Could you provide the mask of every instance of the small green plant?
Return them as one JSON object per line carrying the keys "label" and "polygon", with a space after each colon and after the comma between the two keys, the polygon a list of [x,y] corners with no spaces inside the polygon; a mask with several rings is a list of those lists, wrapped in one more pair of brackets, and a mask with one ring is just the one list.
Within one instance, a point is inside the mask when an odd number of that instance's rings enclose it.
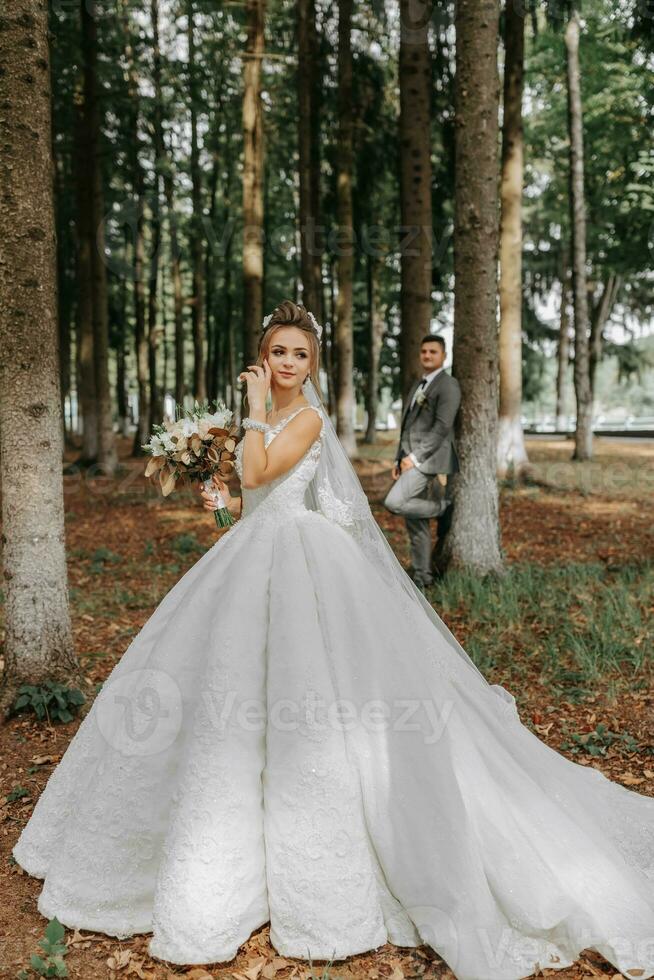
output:
{"label": "small green plant", "polygon": [[340,980],[336,975],[331,974],[330,969],[334,960],[336,950],[327,964],[327,965],[323,967],[322,974],[318,977],[314,972],[314,965],[308,947],[307,948],[307,952],[310,966],[311,976],[311,980]]}
{"label": "small green plant", "polygon": [[617,743],[623,743],[626,752],[631,753],[640,751],[640,746],[629,733],[618,733],[610,731],[604,723],[599,723],[593,731],[580,734],[573,733],[570,740],[561,744],[561,750],[567,750],[575,754],[583,752],[595,757],[605,755],[607,748]]}
{"label": "small green plant", "polygon": [[552,689],[557,695],[571,703],[577,704],[582,703],[592,695],[592,690],[584,684],[586,677],[583,671],[565,668],[561,666],[556,666],[553,672],[553,678]]}
{"label": "small green plant", "polygon": [[187,533],[177,535],[171,542],[170,549],[180,555],[187,555],[196,552],[200,552],[205,550],[201,544],[193,534]]}
{"label": "small green plant", "polygon": [[15,786],[9,793],[5,795],[5,801],[9,803],[14,802],[25,797],[29,796],[29,792],[26,788],[19,786]]}
{"label": "small green plant", "polygon": [[76,688],[69,688],[57,681],[45,681],[39,685],[21,685],[12,709],[13,714],[33,712],[40,721],[47,717],[48,722],[59,722],[63,723],[71,721],[77,713],[80,706],[86,699],[82,691]]}
{"label": "small green plant", "polygon": [[96,573],[100,573],[110,564],[116,564],[122,561],[121,556],[111,551],[107,548],[103,546],[96,549],[91,556],[91,572]]}
{"label": "small green plant", "polygon": [[55,916],[47,925],[44,936],[38,943],[44,954],[33,953],[30,958],[31,971],[24,969],[18,972],[16,980],[29,980],[32,971],[39,977],[69,977],[68,970],[63,958],[68,954],[68,948],[64,941],[65,931],[64,927]]}
{"label": "small green plant", "polygon": [[171,562],[167,563],[156,563],[149,566],[150,575],[175,575],[179,573],[181,567],[179,563],[175,562]]}

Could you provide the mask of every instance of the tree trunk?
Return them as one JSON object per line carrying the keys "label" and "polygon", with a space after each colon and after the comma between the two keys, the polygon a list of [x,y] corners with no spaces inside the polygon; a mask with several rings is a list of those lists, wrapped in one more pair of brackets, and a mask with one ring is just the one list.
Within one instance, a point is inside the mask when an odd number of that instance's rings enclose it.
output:
{"label": "tree trunk", "polygon": [[566,26],[565,37],[567,57],[568,120],[569,132],[570,176],[569,200],[572,247],[572,284],[574,319],[574,386],[576,398],[576,422],[574,460],[591,460],[593,451],[592,430],[592,397],[590,385],[589,342],[589,320],[586,269],[586,230],[582,108],[579,57],[579,16],[573,12]]}
{"label": "tree trunk", "polygon": [[366,399],[367,424],[364,442],[368,444],[374,444],[377,440],[376,422],[378,406],[379,365],[384,329],[384,320],[382,314],[379,292],[379,275],[382,262],[375,256],[368,254],[367,262],[368,320],[369,324],[368,363]]}
{"label": "tree trunk", "polygon": [[140,157],[141,144],[139,130],[140,99],[128,10],[126,0],[122,0],[121,6],[125,43],[125,78],[129,99],[130,160],[134,215],[133,228],[134,239],[133,254],[134,317],[135,321],[135,356],[138,393],[138,416],[131,455],[138,457],[143,455],[142,445],[148,441],[150,434],[151,401],[148,338],[146,330],[146,303],[145,288],[146,268],[144,234],[145,188],[145,179]]}
{"label": "tree trunk", "polygon": [[194,0],[187,0],[187,16],[189,91],[191,126],[191,172],[193,213],[191,223],[191,239],[190,243],[193,289],[191,304],[194,359],[194,371],[193,376],[194,398],[201,403],[206,400],[204,344],[203,243],[204,239],[202,215],[202,174],[200,166],[197,111],[200,97],[196,74],[195,30],[194,19]]}
{"label": "tree trunk", "polygon": [[98,466],[104,475],[113,475],[118,467],[113,427],[111,391],[109,377],[108,296],[104,232],[104,200],[101,158],[101,115],[97,81],[97,12],[95,0],[80,0],[84,97],[84,127],[87,144],[86,155],[88,180],[87,189],[91,219],[86,229],[91,236],[90,247],[93,305],[93,352],[98,424]]}
{"label": "tree trunk", "polygon": [[505,52],[502,148],[500,250],[500,331],[499,336],[500,386],[498,441],[498,475],[504,479],[510,471],[516,478],[524,475],[529,465],[521,422],[522,398],[522,204],[523,182],[523,135],[522,112],[524,54],[524,13],[510,0],[505,1]]}
{"label": "tree trunk", "polygon": [[432,253],[431,148],[431,127],[430,110],[432,94],[431,59],[429,44],[429,29],[431,5],[427,0],[400,0],[400,39],[399,62],[400,111],[399,124],[400,148],[401,257],[401,314],[400,365],[402,393],[404,398],[414,379],[422,373],[419,357],[421,338],[430,332],[431,317]]}
{"label": "tree trunk", "polygon": [[336,318],[335,341],[337,365],[336,378],[336,428],[344,448],[350,456],[355,456],[357,449],[353,422],[354,398],[353,368],[354,362],[353,325],[352,319],[353,302],[354,242],[352,192],[353,158],[352,54],[351,47],[351,28],[353,0],[339,0],[338,54],[338,138],[336,151],[337,161],[337,213],[338,235]]}
{"label": "tree trunk", "polygon": [[174,203],[174,188],[172,167],[169,160],[165,168],[164,175],[164,185],[168,222],[171,268],[170,272],[172,283],[175,332],[175,400],[178,406],[183,407],[186,388],[185,379],[183,297],[179,247],[177,232],[177,220]]}
{"label": "tree trunk", "polygon": [[610,273],[603,284],[600,296],[594,307],[591,322],[589,344],[589,380],[592,400],[594,406],[595,392],[595,387],[597,368],[602,356],[603,331],[613,309],[621,283],[621,278],[614,273]]}
{"label": "tree trunk", "polygon": [[[170,321],[169,314],[169,295],[167,279],[167,268],[165,262],[161,262],[160,290],[161,330],[163,353],[162,378],[162,390],[164,397],[168,390],[169,368],[171,360],[170,354],[172,345],[170,339],[168,325]],[[162,238],[163,236],[163,226],[162,228]]]}
{"label": "tree trunk", "polygon": [[150,11],[153,40],[152,50],[153,64],[154,105],[153,120],[154,164],[154,184],[152,196],[151,235],[151,254],[149,266],[148,323],[148,353],[150,396],[150,430],[154,424],[161,424],[163,417],[163,400],[165,381],[163,386],[159,384],[157,365],[159,347],[162,341],[163,331],[158,324],[158,292],[159,264],[161,241],[161,178],[164,166],[163,121],[163,102],[161,72],[161,55],[159,37],[159,0],[151,0]]}
{"label": "tree trunk", "polygon": [[471,568],[483,574],[502,570],[496,477],[498,345],[496,307],[498,240],[498,126],[499,82],[497,68],[499,0],[458,0],[456,11],[456,159],[454,253],[455,285],[454,334],[454,373],[459,382],[462,397],[457,436],[460,471],[454,479],[454,505],[451,528],[445,539],[442,557],[445,565]]}
{"label": "tree trunk", "polygon": [[[224,371],[226,375],[225,382],[225,391],[226,405],[235,412],[236,404],[235,394],[237,370],[236,366],[235,333],[233,321],[232,262],[233,236],[230,232],[227,236],[224,252],[223,263],[224,275],[223,279],[224,315],[221,331],[224,335],[225,360]],[[223,229],[229,229],[232,202],[231,197],[233,166],[233,161],[229,146],[225,150],[225,164],[226,168],[225,187],[223,195]]]}
{"label": "tree trunk", "polygon": [[93,241],[88,182],[87,144],[85,136],[85,125],[82,93],[80,90],[74,110],[75,142],[74,174],[76,194],[76,212],[75,221],[77,304],[76,319],[76,354],[78,402],[78,412],[81,417],[82,433],[82,447],[80,461],[84,467],[97,462],[98,446],[98,426],[95,372],[93,354],[93,290],[91,256]]}
{"label": "tree trunk", "polygon": [[244,300],[243,323],[243,365],[255,363],[258,351],[258,343],[262,328],[263,312],[263,189],[264,143],[263,117],[261,97],[261,75],[264,46],[265,0],[247,0],[248,22],[247,46],[244,61],[243,124],[244,143],[243,154],[243,292]]}
{"label": "tree trunk", "polygon": [[[215,313],[215,282],[217,275],[216,249],[214,239],[206,249],[205,262],[205,271],[206,291],[205,330],[207,338],[206,381],[207,397],[211,403],[217,398],[218,378],[218,332]],[[220,167],[220,155],[214,150],[209,188],[209,226],[214,230],[215,224],[217,199],[218,179]],[[221,114],[220,106],[217,107],[217,115]]]}
{"label": "tree trunk", "polygon": [[328,276],[329,313],[325,326],[325,334],[322,339],[324,350],[324,362],[327,384],[327,406],[331,417],[335,415],[336,396],[335,385],[337,354],[335,348],[335,343],[336,295],[335,291],[336,267],[336,260],[332,253],[329,259],[327,270]]}
{"label": "tree trunk", "polygon": [[116,359],[116,400],[118,415],[119,432],[124,436],[129,436],[128,390],[126,346],[127,338],[127,278],[123,277],[120,287],[120,306],[118,313]]}
{"label": "tree trunk", "polygon": [[66,420],[66,402],[72,405],[71,390],[71,346],[73,302],[73,292],[68,275],[68,264],[71,251],[71,243],[67,217],[64,206],[64,175],[61,153],[57,157],[57,143],[53,140],[52,152],[54,163],[55,234],[58,240],[57,257],[57,295],[58,299],[57,318],[59,332],[61,405],[64,447],[75,446],[69,435]]}
{"label": "tree trunk", "polygon": [[302,295],[304,306],[313,312],[318,322],[322,322],[322,277],[321,268],[322,240],[319,225],[320,187],[319,117],[317,103],[317,56],[315,10],[315,0],[298,0],[297,10],[298,42],[298,62],[297,85],[298,94],[299,186],[300,203],[299,208]]}
{"label": "tree trunk", "polygon": [[0,712],[4,717],[14,703],[19,686],[24,683],[40,684],[48,678],[78,686],[81,678],[74,651],[68,602],[62,467],[63,444],[60,394],[56,272],[56,247],[53,190],[50,77],[48,41],[48,6],[38,0],[15,0],[3,17],[0,32],[0,103],[3,108],[0,130],[3,152],[0,161],[0,239],[3,253],[0,271],[0,458],[2,486],[3,568],[5,598],[4,649],[5,662],[0,693]]}
{"label": "tree trunk", "polygon": [[569,331],[570,325],[569,302],[569,276],[566,262],[564,265],[561,281],[561,293],[560,324],[558,341],[557,360],[556,413],[556,426],[558,431],[566,431],[568,423],[565,400],[565,387],[569,356]]}

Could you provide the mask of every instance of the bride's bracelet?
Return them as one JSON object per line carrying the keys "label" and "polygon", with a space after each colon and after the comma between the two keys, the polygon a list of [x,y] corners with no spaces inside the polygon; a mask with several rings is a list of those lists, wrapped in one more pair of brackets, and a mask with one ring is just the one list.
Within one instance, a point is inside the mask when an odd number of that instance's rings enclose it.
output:
{"label": "bride's bracelet", "polygon": [[245,417],[242,421],[243,428],[248,429],[254,429],[266,433],[270,427],[268,423],[256,420],[249,417]]}

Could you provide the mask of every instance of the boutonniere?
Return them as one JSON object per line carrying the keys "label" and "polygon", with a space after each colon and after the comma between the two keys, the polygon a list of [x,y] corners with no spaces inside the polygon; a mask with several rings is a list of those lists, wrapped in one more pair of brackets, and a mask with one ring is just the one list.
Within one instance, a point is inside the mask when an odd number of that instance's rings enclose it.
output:
{"label": "boutonniere", "polygon": [[418,406],[422,406],[426,400],[426,395],[425,395],[424,389],[417,393],[415,401]]}

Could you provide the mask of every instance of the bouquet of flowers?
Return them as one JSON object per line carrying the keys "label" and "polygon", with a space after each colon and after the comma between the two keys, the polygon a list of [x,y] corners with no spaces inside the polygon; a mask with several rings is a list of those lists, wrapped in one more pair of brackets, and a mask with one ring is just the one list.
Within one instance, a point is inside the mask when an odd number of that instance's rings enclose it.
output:
{"label": "bouquet of flowers", "polygon": [[214,511],[217,527],[225,527],[234,523],[221,495],[212,482],[214,471],[224,478],[230,474],[234,466],[237,427],[231,425],[233,413],[221,402],[216,401],[214,411],[210,412],[208,402],[201,405],[196,401],[192,410],[187,409],[181,415],[177,410],[174,422],[166,420],[160,425],[155,425],[149,443],[142,445],[143,450],[151,455],[145,470],[146,477],[157,474],[163,496],[167,496],[176,488],[178,480],[202,481],[207,492],[212,495],[218,506]]}

